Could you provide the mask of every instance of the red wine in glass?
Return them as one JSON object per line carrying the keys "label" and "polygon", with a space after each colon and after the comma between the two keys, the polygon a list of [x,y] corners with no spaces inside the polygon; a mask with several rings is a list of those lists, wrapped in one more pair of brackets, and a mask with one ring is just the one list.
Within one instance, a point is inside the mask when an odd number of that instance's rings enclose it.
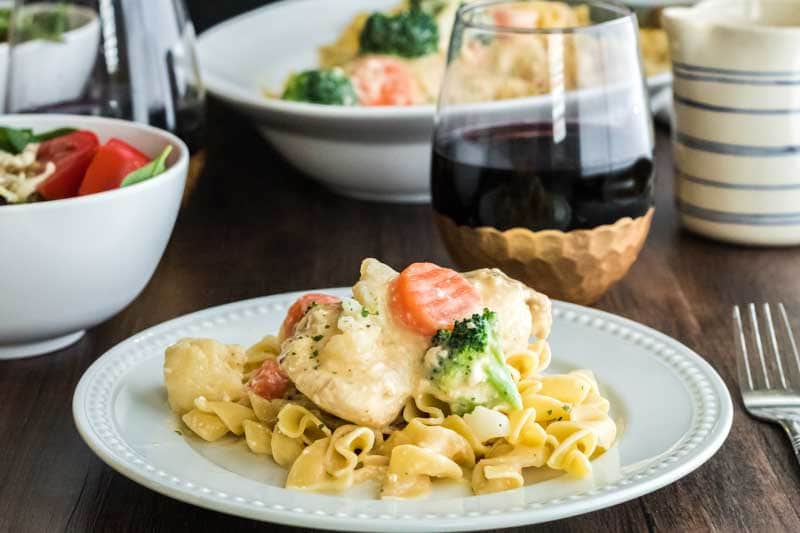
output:
{"label": "red wine in glass", "polygon": [[566,122],[555,128],[552,123],[519,122],[509,124],[457,129],[438,135],[434,143],[432,166],[432,199],[434,210],[459,224],[474,227],[491,226],[500,230],[521,227],[536,231],[548,229],[567,231],[611,224],[624,217],[636,218],[645,215],[653,203],[653,165],[649,138],[636,130],[589,122]]}

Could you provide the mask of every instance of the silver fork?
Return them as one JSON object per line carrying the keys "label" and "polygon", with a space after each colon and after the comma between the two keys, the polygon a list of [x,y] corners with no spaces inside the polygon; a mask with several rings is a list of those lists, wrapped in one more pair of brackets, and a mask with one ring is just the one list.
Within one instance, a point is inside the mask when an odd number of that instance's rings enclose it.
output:
{"label": "silver fork", "polygon": [[[788,340],[788,345],[779,346],[770,305],[766,303],[761,306],[762,319],[765,324],[768,343],[766,349],[762,337],[759,322],[759,313],[755,304],[751,303],[746,307],[757,360],[755,371],[751,368],[750,354],[742,316],[739,306],[734,306],[733,311],[734,332],[738,354],[737,366],[740,389],[744,406],[751,416],[766,421],[779,424],[784,428],[789,437],[798,461],[800,461],[800,355],[784,305],[778,302],[777,306],[785,336]],[[770,370],[766,362],[769,357],[774,358],[776,372]]]}

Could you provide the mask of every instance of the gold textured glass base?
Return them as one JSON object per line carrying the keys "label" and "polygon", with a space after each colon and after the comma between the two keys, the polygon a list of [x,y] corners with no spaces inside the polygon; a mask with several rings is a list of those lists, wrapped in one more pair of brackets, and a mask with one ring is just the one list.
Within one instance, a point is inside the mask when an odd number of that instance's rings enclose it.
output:
{"label": "gold textured glass base", "polygon": [[600,298],[611,286],[625,275],[638,256],[648,235],[654,210],[650,208],[646,214],[637,218],[622,218],[613,224],[600,226],[589,230],[575,230],[567,232],[556,230],[531,231],[525,228],[514,228],[504,231],[489,227],[458,226],[451,218],[436,214],[436,221],[445,244],[452,258],[464,270],[497,266],[510,276],[553,298],[581,304],[591,304]]}

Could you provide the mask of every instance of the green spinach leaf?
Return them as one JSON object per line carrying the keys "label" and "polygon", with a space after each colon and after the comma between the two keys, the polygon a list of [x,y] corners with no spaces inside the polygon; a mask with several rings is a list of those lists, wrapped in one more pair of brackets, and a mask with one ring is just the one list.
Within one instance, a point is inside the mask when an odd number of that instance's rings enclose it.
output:
{"label": "green spinach leaf", "polygon": [[37,134],[34,134],[32,129],[28,128],[16,128],[0,126],[0,150],[15,154],[21,153],[30,142],[41,142],[65,135],[77,131],[73,128],[60,128]]}
{"label": "green spinach leaf", "polygon": [[12,9],[6,7],[0,8],[0,43],[8,42],[12,23],[15,22],[16,42],[22,42],[39,39],[62,43],[64,33],[70,30],[67,6],[63,1],[57,4],[46,9],[32,11],[22,9],[15,21],[11,20],[14,16]]}
{"label": "green spinach leaf", "polygon": [[64,127],[66,128],[59,128],[44,132],[32,135],[30,142],[42,142],[66,135],[74,132],[79,131],[75,128]]}
{"label": "green spinach leaf", "polygon": [[172,150],[172,146],[168,145],[164,149],[156,158],[149,163],[127,175],[122,181],[120,187],[124,187],[144,181],[164,172],[166,168],[166,160]]}
{"label": "green spinach leaf", "polygon": [[32,134],[32,130],[28,129],[17,129],[9,128],[6,132],[6,139],[8,144],[11,148],[11,152],[15,154],[22,152],[30,141]]}
{"label": "green spinach leaf", "polygon": [[11,9],[9,8],[0,8],[0,43],[7,42],[10,27]]}

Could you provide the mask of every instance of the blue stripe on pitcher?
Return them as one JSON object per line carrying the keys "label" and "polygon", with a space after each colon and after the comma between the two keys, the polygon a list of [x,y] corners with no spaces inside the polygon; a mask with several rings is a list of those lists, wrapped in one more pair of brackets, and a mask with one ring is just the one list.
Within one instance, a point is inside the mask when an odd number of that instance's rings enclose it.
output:
{"label": "blue stripe on pitcher", "polygon": [[697,138],[678,131],[675,135],[675,141],[691,149],[712,153],[748,157],[780,157],[796,155],[800,154],[800,145],[772,146],[763,146],[743,145],[724,143]]}
{"label": "blue stripe on pitcher", "polygon": [[678,200],[677,207],[682,214],[711,222],[727,224],[752,225],[753,226],[800,225],[800,212],[793,213],[773,214],[758,214],[725,212],[704,208]]}
{"label": "blue stripe on pitcher", "polygon": [[675,94],[673,98],[676,103],[690,107],[707,111],[720,113],[737,114],[770,115],[777,115],[800,114],[800,108],[772,109],[762,109],[740,108],[721,106],[701,102],[687,98]]}
{"label": "blue stripe on pitcher", "polygon": [[682,71],[678,69],[674,69],[673,74],[675,78],[688,81],[695,81],[743,85],[778,86],[791,86],[800,85],[800,79],[768,79],[762,78],[726,77],[719,75],[713,75],[695,74]]}
{"label": "blue stripe on pitcher", "polygon": [[734,76],[741,76],[756,77],[763,76],[770,77],[793,76],[800,76],[800,70],[778,71],[760,71],[746,70],[728,69],[707,67],[674,61],[673,66],[679,69],[701,73],[720,74]]}
{"label": "blue stripe on pitcher", "polygon": [[751,184],[733,183],[703,178],[683,173],[679,171],[679,178],[695,184],[710,187],[739,190],[760,191],[800,190],[800,183],[794,184]]}

